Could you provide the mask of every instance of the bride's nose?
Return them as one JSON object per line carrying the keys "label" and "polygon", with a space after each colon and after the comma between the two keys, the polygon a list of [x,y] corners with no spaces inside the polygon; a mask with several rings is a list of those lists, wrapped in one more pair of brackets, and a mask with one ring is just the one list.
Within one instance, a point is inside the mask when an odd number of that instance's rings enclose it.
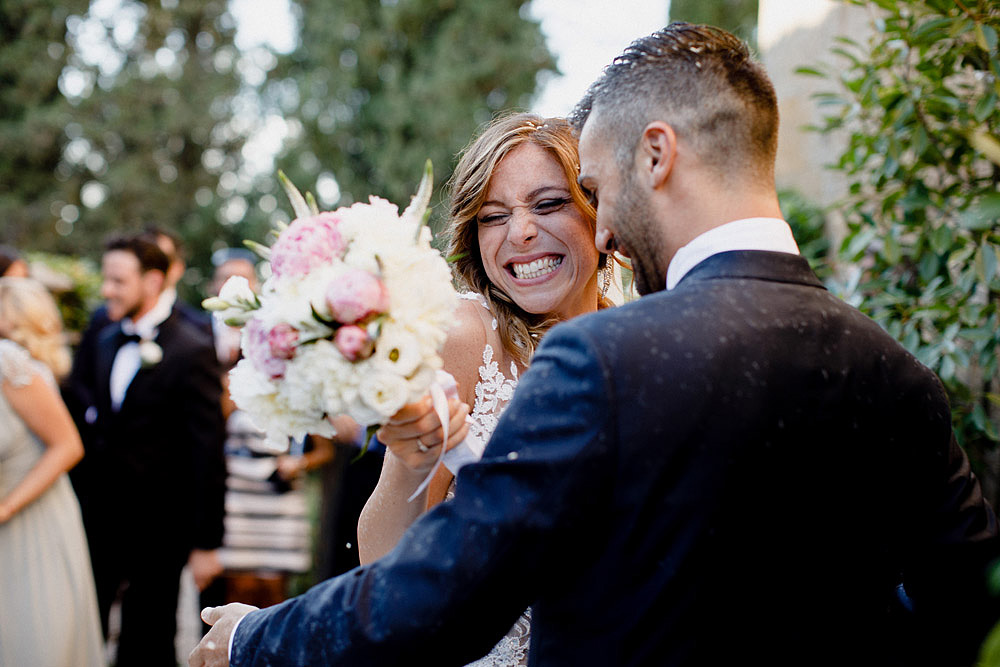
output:
{"label": "bride's nose", "polygon": [[508,240],[515,245],[524,245],[537,237],[538,232],[534,214],[530,211],[522,210],[518,211],[516,210],[512,213],[508,231]]}

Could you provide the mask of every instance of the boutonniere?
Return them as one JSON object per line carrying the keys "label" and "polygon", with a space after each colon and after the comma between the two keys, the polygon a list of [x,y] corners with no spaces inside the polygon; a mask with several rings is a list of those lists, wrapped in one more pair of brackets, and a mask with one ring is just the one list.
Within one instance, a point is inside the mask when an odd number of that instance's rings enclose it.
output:
{"label": "boutonniere", "polygon": [[163,357],[163,350],[156,342],[151,339],[142,339],[139,343],[139,350],[142,368],[150,368],[160,362]]}

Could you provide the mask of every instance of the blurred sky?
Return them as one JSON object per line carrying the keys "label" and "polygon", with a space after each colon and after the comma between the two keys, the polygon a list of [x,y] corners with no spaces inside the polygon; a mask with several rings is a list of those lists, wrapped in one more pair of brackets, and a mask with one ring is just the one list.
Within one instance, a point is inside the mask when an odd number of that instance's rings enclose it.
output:
{"label": "blurred sky", "polygon": [[543,115],[566,115],[606,65],[632,41],[666,25],[669,5],[668,0],[532,0],[532,15],[540,20],[550,50],[556,55],[559,69],[564,75],[548,80],[533,110]]}
{"label": "blurred sky", "polygon": [[[561,75],[548,80],[533,110],[544,115],[566,115],[606,64],[634,39],[666,25],[669,0],[532,0],[531,15],[540,20],[550,50],[556,55]],[[237,46],[245,50],[265,42],[282,53],[294,49],[295,22],[289,10],[288,0],[269,0],[266,4],[255,0],[231,0],[230,9],[238,23]]]}

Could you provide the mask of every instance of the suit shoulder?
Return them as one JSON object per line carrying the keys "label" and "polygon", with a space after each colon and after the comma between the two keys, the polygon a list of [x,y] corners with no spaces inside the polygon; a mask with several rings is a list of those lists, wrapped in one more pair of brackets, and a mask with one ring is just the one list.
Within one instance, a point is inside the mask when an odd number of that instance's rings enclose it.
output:
{"label": "suit shoulder", "polygon": [[210,350],[214,356],[214,342],[211,336],[206,334],[203,330],[193,323],[175,313],[164,325],[164,333],[168,334],[170,344],[176,344],[194,354]]}

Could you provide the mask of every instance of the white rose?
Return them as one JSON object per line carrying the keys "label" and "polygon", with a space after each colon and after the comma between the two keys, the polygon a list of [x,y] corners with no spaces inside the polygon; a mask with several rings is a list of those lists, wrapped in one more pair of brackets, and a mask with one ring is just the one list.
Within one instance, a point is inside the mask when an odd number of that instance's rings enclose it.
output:
{"label": "white rose", "polygon": [[352,414],[359,423],[368,424],[381,422],[390,417],[406,404],[410,394],[408,384],[405,378],[390,372],[377,370],[362,378],[359,386],[357,399],[352,407],[352,413],[356,411],[358,416]]}
{"label": "white rose", "polygon": [[144,339],[139,342],[139,350],[142,366],[146,368],[156,365],[163,359],[163,350],[155,341]]}
{"label": "white rose", "polygon": [[423,360],[422,349],[419,339],[409,332],[397,326],[387,325],[382,328],[381,334],[376,342],[376,347],[373,359],[377,367],[383,370],[391,372],[399,376],[408,377],[416,370]]}
{"label": "white rose", "polygon": [[252,290],[248,281],[244,276],[231,276],[224,284],[220,290],[219,294],[219,298],[233,305],[243,305],[249,307],[254,307],[258,303],[256,294]]}
{"label": "white rose", "polygon": [[427,393],[429,388],[436,378],[436,370],[430,366],[424,365],[419,368],[416,373],[409,377],[407,381],[410,394],[409,402],[419,401]]}
{"label": "white rose", "polygon": [[220,290],[219,296],[206,299],[202,302],[203,307],[213,312],[214,316],[221,321],[232,326],[238,326],[244,324],[251,316],[253,311],[262,306],[257,296],[252,290],[247,279],[241,276],[231,276]]}

